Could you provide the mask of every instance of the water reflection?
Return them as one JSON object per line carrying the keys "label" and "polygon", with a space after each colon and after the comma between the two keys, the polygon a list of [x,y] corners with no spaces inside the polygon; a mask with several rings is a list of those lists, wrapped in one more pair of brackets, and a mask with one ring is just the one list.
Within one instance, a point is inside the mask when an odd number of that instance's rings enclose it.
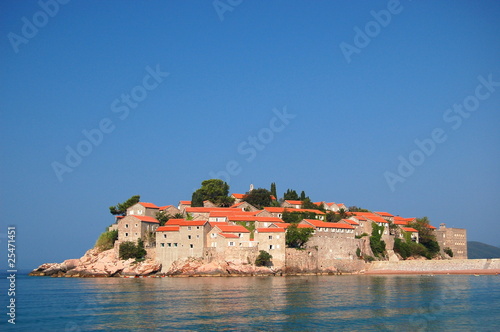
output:
{"label": "water reflection", "polygon": [[[181,330],[256,331],[327,330],[392,330],[405,331],[467,329],[498,325],[500,294],[500,277],[490,276],[300,276],[296,277],[255,277],[201,278],[87,279],[55,280],[43,279],[47,285],[57,285],[65,294],[65,308],[53,308],[65,314],[70,323],[65,324],[67,330]],[[53,286],[46,289],[45,295],[55,291]],[[43,323],[43,318],[37,318]]]}

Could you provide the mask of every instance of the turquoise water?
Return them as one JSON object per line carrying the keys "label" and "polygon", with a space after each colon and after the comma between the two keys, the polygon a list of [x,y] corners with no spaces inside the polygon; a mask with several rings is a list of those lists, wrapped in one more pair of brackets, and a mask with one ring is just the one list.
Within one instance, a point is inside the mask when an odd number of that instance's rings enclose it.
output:
{"label": "turquoise water", "polygon": [[[119,278],[97,279],[55,278],[18,276],[16,287],[16,326],[7,323],[7,297],[2,295],[3,318],[0,324],[0,330],[37,331],[107,331],[111,330],[128,331],[136,330],[199,331],[433,331],[500,331],[500,276],[360,276],[243,277],[227,278],[160,278],[126,279]],[[9,288],[4,275],[0,284],[1,292],[5,294]]]}

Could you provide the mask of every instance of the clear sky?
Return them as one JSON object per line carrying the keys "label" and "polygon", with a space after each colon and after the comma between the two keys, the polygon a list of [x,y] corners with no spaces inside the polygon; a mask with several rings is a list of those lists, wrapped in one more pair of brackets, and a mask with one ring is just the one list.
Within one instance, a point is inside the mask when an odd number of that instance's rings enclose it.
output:
{"label": "clear sky", "polygon": [[40,1],[12,1],[0,1],[0,41],[1,239],[5,249],[7,225],[16,225],[19,268],[33,268],[45,262],[55,262],[82,256],[94,243],[100,233],[114,221],[107,208],[138,193],[144,201],[162,205],[177,204],[179,200],[189,200],[202,181],[216,174],[229,182],[232,192],[245,193],[251,184],[267,188],[275,181],[280,195],[288,188],[306,192],[314,201],[333,201],[408,217],[428,216],[433,224],[468,228],[468,239],[499,246],[500,153],[500,1],[228,1]]}

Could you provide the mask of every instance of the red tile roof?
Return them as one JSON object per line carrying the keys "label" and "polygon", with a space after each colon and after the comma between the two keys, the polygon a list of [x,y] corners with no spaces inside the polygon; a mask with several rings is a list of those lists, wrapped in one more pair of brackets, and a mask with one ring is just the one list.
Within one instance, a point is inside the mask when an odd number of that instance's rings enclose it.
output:
{"label": "red tile roof", "polygon": [[226,208],[227,211],[211,211],[209,216],[212,217],[225,217],[237,215],[242,216],[254,216],[260,212],[262,211],[243,211],[240,209],[228,209]]}
{"label": "red tile roof", "polygon": [[417,232],[419,231],[413,228],[407,227],[405,227],[400,228],[404,231],[409,232]]}
{"label": "red tile roof", "polygon": [[211,207],[186,207],[186,212],[191,213],[202,213],[221,212],[226,212],[226,211],[230,213],[233,212],[242,212],[242,210],[237,208],[231,208]]}
{"label": "red tile roof", "polygon": [[381,215],[379,216],[388,217],[394,217],[393,215],[387,212],[373,212],[375,213]]}
{"label": "red tile roof", "polygon": [[156,232],[160,232],[179,231],[180,227],[178,226],[161,226],[156,229]]}
{"label": "red tile roof", "polygon": [[304,203],[300,200],[285,200],[285,202],[286,202],[293,205],[301,205]]}
{"label": "red tile roof", "polygon": [[234,215],[232,216],[228,216],[228,220],[233,221],[246,221],[271,222],[275,222],[279,223],[284,221],[283,220],[277,217],[266,217],[246,216]]}
{"label": "red tile roof", "polygon": [[244,227],[240,225],[217,225],[216,227],[220,229],[223,233],[249,233],[249,230],[248,230]]}
{"label": "red tile roof", "polygon": [[359,222],[358,224],[356,221],[349,219],[343,219],[341,220],[350,224],[350,225],[359,226]]}
{"label": "red tile roof", "polygon": [[271,197],[271,200],[276,200],[276,197],[273,195],[269,196]]}
{"label": "red tile roof", "polygon": [[182,200],[181,199],[180,204],[185,205],[191,205],[191,201]]}
{"label": "red tile roof", "polygon": [[150,208],[159,209],[159,207],[152,203],[142,202],[140,202],[138,203],[147,208]]}
{"label": "red tile roof", "polygon": [[214,227],[216,226],[225,225],[229,225],[228,223],[224,222],[213,222],[209,221],[210,226]]}
{"label": "red tile roof", "polygon": [[264,207],[264,210],[273,213],[284,213],[285,211],[288,212],[313,212],[320,215],[324,215],[325,213],[321,211],[313,209],[295,209],[291,208],[275,207]]}
{"label": "red tile roof", "polygon": [[257,232],[262,233],[278,233],[285,232],[285,229],[283,228],[256,228]]}
{"label": "red tile roof", "polygon": [[354,226],[353,226],[349,224],[339,223],[335,223],[325,222],[314,219],[304,219],[304,221],[314,226],[314,227],[329,228],[335,228],[350,229],[354,229]]}
{"label": "red tile roof", "polygon": [[230,195],[237,199],[242,199],[246,197],[248,195],[244,194],[243,194],[234,193]]}
{"label": "red tile roof", "polygon": [[225,238],[239,238],[239,236],[235,234],[222,233],[218,233]]}
{"label": "red tile roof", "polygon": [[176,219],[171,219],[166,222],[166,225],[170,225],[187,226],[202,226],[206,224],[207,222],[207,220],[194,220]]}
{"label": "red tile roof", "polygon": [[160,222],[156,219],[152,217],[147,216],[143,216],[131,215],[131,216],[136,218],[144,222],[158,223]]}
{"label": "red tile roof", "polygon": [[287,228],[292,224],[283,222],[282,223],[278,223],[274,224],[276,226],[280,228]]}

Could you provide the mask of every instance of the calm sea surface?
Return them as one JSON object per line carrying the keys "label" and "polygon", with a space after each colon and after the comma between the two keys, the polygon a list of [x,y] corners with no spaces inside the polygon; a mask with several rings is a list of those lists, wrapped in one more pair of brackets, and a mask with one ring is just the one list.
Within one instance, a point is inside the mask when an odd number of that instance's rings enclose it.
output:
{"label": "calm sea surface", "polygon": [[1,275],[2,311],[0,330],[37,331],[129,331],[133,330],[204,331],[410,331],[500,331],[500,276],[322,276],[208,278],[84,279],[18,276],[16,287],[16,325],[7,324],[7,294],[8,287],[6,276]]}

